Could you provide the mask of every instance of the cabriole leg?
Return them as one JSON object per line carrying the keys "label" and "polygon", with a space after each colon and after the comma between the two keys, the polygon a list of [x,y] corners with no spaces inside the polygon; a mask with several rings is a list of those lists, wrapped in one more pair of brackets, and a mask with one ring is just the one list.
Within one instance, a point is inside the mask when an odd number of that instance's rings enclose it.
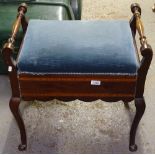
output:
{"label": "cabriole leg", "polygon": [[135,118],[134,118],[130,132],[130,139],[129,150],[132,151],[132,152],[137,150],[137,145],[135,143],[135,138],[138,125],[144,113],[146,105],[145,106],[145,102],[144,98],[137,98],[135,99],[136,113]]}
{"label": "cabriole leg", "polygon": [[26,150],[27,144],[26,134],[25,127],[24,123],[19,110],[20,100],[20,98],[18,98],[12,97],[9,104],[10,106],[11,111],[16,120],[17,123],[20,130],[21,139],[21,143],[18,148],[20,151]]}

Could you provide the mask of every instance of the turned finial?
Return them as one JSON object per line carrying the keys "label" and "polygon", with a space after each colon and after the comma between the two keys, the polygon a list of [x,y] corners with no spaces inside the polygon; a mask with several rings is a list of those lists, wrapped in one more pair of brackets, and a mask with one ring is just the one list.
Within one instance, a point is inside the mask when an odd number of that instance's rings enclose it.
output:
{"label": "turned finial", "polygon": [[27,11],[27,9],[28,7],[26,3],[21,3],[23,4],[20,4],[18,8],[18,12],[23,11],[24,15]]}

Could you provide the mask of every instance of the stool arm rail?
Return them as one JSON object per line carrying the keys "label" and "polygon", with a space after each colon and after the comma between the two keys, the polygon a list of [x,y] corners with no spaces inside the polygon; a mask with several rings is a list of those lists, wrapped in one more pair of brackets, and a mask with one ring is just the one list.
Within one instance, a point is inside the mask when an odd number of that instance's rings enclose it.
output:
{"label": "stool arm rail", "polygon": [[153,52],[151,47],[148,43],[146,37],[144,33],[144,28],[143,24],[141,20],[141,9],[139,5],[140,4],[135,3],[131,5],[131,10],[133,14],[133,16],[130,22],[131,29],[135,36],[136,32],[136,29],[138,32],[140,37],[139,37],[141,45],[140,50],[141,54],[143,57],[140,63],[140,67],[138,71],[138,75],[136,91],[136,97],[140,98],[143,97],[144,89],[145,82],[147,73],[151,63],[153,55]]}
{"label": "stool arm rail", "polygon": [[22,3],[18,8],[18,14],[15,22],[14,23],[12,30],[12,32],[11,36],[8,40],[7,43],[5,43],[2,50],[2,54],[5,62],[8,68],[8,72],[10,80],[12,91],[12,96],[14,97],[18,97],[20,96],[19,87],[17,76],[16,62],[13,58],[12,56],[14,48],[14,44],[16,39],[17,32],[18,32],[21,25],[22,25],[24,31],[25,30],[26,30],[27,25],[27,21],[25,20],[26,18],[25,19],[25,14],[27,11],[27,5],[24,3]]}
{"label": "stool arm rail", "polygon": [[16,38],[16,36],[19,30],[21,25],[22,25],[23,31],[25,34],[27,27],[28,23],[25,17],[25,13],[27,12],[27,5],[24,3],[22,3],[18,8],[18,14],[16,19],[14,23],[12,28],[12,32],[11,36],[8,40],[7,43],[5,43],[2,50],[2,54],[4,58],[4,60],[7,66],[10,66],[15,67],[16,65],[15,61],[13,60],[12,56],[11,56],[14,49],[14,45]]}
{"label": "stool arm rail", "polygon": [[133,8],[132,12],[133,10],[133,15],[136,21],[136,28],[139,34],[140,38],[140,42],[142,46],[147,47],[147,42],[146,38],[144,34],[144,28],[143,24],[141,20],[141,13],[138,8],[139,7],[137,3],[137,7],[135,3],[135,5],[133,4],[135,6],[130,6],[133,7],[132,10]]}

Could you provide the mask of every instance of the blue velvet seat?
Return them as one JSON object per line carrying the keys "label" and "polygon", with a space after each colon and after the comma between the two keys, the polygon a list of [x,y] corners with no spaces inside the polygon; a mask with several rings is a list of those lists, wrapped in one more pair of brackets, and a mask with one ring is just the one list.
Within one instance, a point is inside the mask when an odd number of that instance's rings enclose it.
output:
{"label": "blue velvet seat", "polygon": [[35,20],[30,20],[20,53],[18,59],[18,63],[17,65],[19,73],[38,74],[44,75],[47,74],[103,74],[107,75],[111,74],[128,75],[136,75],[139,67],[139,61],[137,56],[137,52],[133,42],[133,38],[128,21],[119,20],[103,21],[61,21]]}

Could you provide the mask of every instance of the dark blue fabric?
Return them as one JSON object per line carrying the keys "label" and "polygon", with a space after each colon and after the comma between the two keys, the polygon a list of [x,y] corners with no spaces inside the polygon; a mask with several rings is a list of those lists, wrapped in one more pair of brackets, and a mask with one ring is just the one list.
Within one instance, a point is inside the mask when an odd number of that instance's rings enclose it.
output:
{"label": "dark blue fabric", "polygon": [[120,74],[137,74],[137,69],[139,68],[139,64],[136,53],[131,32],[128,21],[119,20],[101,21],[58,21],[36,20],[30,20],[28,28],[24,40],[22,48],[18,60],[18,64],[19,73],[46,74],[70,74],[68,73],[77,74],[111,74],[115,73]]}

